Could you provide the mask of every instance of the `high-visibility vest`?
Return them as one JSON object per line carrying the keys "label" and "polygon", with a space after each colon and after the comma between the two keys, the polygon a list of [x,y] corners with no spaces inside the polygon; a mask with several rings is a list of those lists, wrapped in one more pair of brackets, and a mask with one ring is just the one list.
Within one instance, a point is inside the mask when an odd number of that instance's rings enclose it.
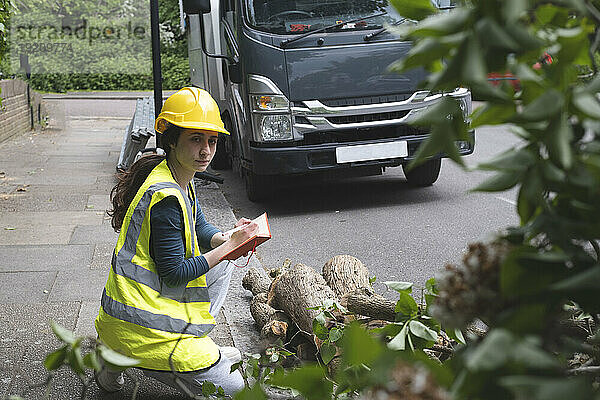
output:
{"label": "high-visibility vest", "polygon": [[158,276],[155,263],[150,255],[150,213],[154,204],[168,196],[176,196],[183,214],[184,226],[185,258],[200,255],[195,232],[196,196],[192,183],[187,187],[193,198],[193,205],[174,179],[164,160],[150,174],[137,193],[127,211],[114,252],[109,277],[102,296],[100,311],[95,323],[100,340],[112,349],[122,354],[140,360],[139,367],[156,370],[171,371],[169,360],[171,353],[174,369],[181,372],[199,370],[213,365],[219,358],[219,348],[207,335],[215,325],[215,320],[210,314],[210,301],[205,276],[195,279],[180,287],[167,287]]}

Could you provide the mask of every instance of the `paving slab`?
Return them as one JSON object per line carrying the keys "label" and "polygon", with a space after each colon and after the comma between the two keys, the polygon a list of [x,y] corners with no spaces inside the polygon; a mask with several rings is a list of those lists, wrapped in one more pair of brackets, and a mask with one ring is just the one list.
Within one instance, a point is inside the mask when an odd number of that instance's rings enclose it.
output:
{"label": "paving slab", "polygon": [[108,151],[104,150],[101,153],[95,154],[64,155],[60,155],[50,156],[50,163],[54,162],[59,163],[70,163],[75,164],[93,162],[103,163],[104,162],[108,162],[111,158]]}
{"label": "paving slab", "polygon": [[74,226],[54,226],[26,227],[22,227],[16,224],[5,224],[0,217],[0,242],[4,245],[14,245],[18,246],[27,245],[46,245],[48,244],[61,245],[69,243],[74,230]]}
{"label": "paving slab", "polygon": [[85,207],[87,211],[104,211],[108,210],[113,207],[110,202],[110,197],[109,193],[104,195],[92,195],[88,196],[86,207]]}
{"label": "paving slab", "polygon": [[115,244],[119,235],[108,225],[92,226],[83,225],[76,227],[68,244],[97,244],[101,243],[106,244]]}
{"label": "paving slab", "polygon": [[4,211],[15,212],[37,212],[41,211],[45,212],[54,211],[78,211],[86,209],[89,200],[89,196],[82,194],[72,194],[61,192],[54,192],[48,189],[53,188],[50,184],[46,190],[40,185],[36,185],[36,188],[28,187],[27,189],[29,193],[16,192],[18,185],[16,185],[10,192],[0,196],[0,212]]}
{"label": "paving slab", "polygon": [[31,174],[15,177],[15,183],[22,185],[59,185],[64,184],[66,180],[75,186],[80,186],[91,185],[97,182],[96,177],[85,175],[76,175],[74,174],[70,176],[65,174],[57,175],[33,173]]}
{"label": "paving slab", "polygon": [[101,297],[108,275],[106,271],[97,270],[93,271],[82,266],[79,270],[58,271],[57,275],[48,297],[48,302],[71,301],[98,301]]}
{"label": "paving slab", "polygon": [[55,271],[59,269],[66,270],[80,268],[88,265],[93,258],[94,250],[94,245],[24,245],[18,246],[0,245],[0,272]]}
{"label": "paving slab", "polygon": [[[53,320],[68,329],[73,329],[80,306],[79,302],[68,303],[62,302],[52,304],[45,303],[33,304],[13,304],[3,305],[4,309],[0,316],[0,326],[8,328],[5,337],[12,339],[12,344],[17,344],[22,350],[18,351],[8,346],[0,347],[0,359],[10,358],[17,365],[11,369],[9,387],[6,392],[10,395],[23,395],[26,399],[42,398],[43,388],[29,389],[31,385],[44,381],[48,375],[43,367],[43,362],[45,355],[59,348],[61,344],[52,332],[48,321]],[[60,391],[54,391],[50,398],[63,399],[62,393],[66,390],[66,386]],[[76,387],[77,378],[73,375],[70,386]]]}
{"label": "paving slab", "polygon": [[10,370],[6,369],[0,369],[0,398],[4,399],[4,398],[8,397],[8,393],[10,385],[12,381],[12,378],[13,374]]}
{"label": "paving slab", "polygon": [[[0,304],[7,304],[12,303],[15,304],[38,303],[47,301],[50,292],[57,276],[57,271],[43,271],[39,272],[4,272],[0,273]],[[27,288],[26,292],[21,288]]]}
{"label": "paving slab", "polygon": [[76,318],[79,312],[80,302],[60,302],[53,303],[40,303],[28,302],[19,304],[15,303],[11,303],[3,304],[2,311],[0,314],[0,327],[2,327],[3,339],[11,339],[25,345],[31,340],[32,343],[50,337],[54,337],[48,321],[52,320],[65,327],[72,330],[75,326]]}
{"label": "paving slab", "polygon": [[89,270],[102,270],[107,271],[110,269],[110,265],[116,241],[113,243],[100,243],[95,245],[94,248],[93,256],[89,265]]}
{"label": "paving slab", "polygon": [[[92,173],[109,174],[114,172],[115,163],[112,160],[104,162],[96,162],[92,161],[86,162],[82,162],[77,165],[76,170],[81,172],[86,171],[84,172]],[[73,169],[72,163],[65,163],[57,162],[52,165],[46,167],[51,171],[63,171],[63,175],[68,175]]]}
{"label": "paving slab", "polygon": [[[3,154],[4,158],[2,162],[2,171],[4,171],[11,168],[24,166],[23,157],[22,152],[19,152],[11,154]],[[48,156],[39,154],[28,154],[26,164],[32,166],[39,166],[39,167],[47,165],[48,160]]]}
{"label": "paving slab", "polygon": [[[77,185],[75,191],[74,185],[68,185],[69,180],[66,177],[61,184],[56,185],[32,184],[28,186],[27,192],[18,194],[27,195],[31,193],[55,193],[67,195],[108,195],[104,189],[98,189],[96,182],[85,185]],[[0,187],[2,187],[1,181],[0,183]]]}
{"label": "paving slab", "polygon": [[0,223],[4,226],[55,226],[86,225],[101,225],[102,217],[82,210],[80,211],[35,212],[35,213],[26,212],[12,213],[0,213]]}
{"label": "paving slab", "polygon": [[74,331],[79,336],[90,337],[94,338],[98,336],[97,335],[94,323],[95,319],[98,314],[100,307],[100,296],[95,300],[86,300],[82,301],[76,324]]}
{"label": "paving slab", "polygon": [[4,337],[0,340],[0,353],[2,356],[0,363],[0,371],[9,371],[17,367],[19,362],[22,358],[24,354],[26,345],[24,347],[22,341],[14,338]]}
{"label": "paving slab", "polygon": [[[96,181],[95,180],[96,187],[101,187],[106,189],[108,194],[109,192],[110,194],[110,190],[115,186],[118,181],[117,177],[113,174],[105,174],[107,175],[103,175],[97,176]],[[116,170],[116,162],[115,164],[115,172]]]}

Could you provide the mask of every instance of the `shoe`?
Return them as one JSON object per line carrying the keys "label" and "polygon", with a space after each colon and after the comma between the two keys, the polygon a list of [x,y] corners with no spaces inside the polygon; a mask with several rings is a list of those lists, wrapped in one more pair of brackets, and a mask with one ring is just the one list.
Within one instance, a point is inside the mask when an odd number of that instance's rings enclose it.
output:
{"label": "shoe", "polygon": [[240,361],[241,361],[241,353],[237,348],[228,346],[221,346],[220,348],[220,352],[222,356],[224,356],[230,361],[234,364]]}
{"label": "shoe", "polygon": [[121,390],[124,386],[124,378],[122,372],[112,371],[103,365],[100,372],[94,372],[94,378],[98,386],[103,390],[107,392],[117,392]]}

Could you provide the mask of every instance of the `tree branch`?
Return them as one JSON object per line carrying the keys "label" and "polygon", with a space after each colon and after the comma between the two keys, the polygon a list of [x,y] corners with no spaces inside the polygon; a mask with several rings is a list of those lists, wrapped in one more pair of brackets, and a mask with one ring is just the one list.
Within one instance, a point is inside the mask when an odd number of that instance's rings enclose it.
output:
{"label": "tree branch", "polygon": [[589,375],[600,375],[600,366],[588,366],[586,367],[581,367],[568,370],[567,373],[570,375],[591,374]]}

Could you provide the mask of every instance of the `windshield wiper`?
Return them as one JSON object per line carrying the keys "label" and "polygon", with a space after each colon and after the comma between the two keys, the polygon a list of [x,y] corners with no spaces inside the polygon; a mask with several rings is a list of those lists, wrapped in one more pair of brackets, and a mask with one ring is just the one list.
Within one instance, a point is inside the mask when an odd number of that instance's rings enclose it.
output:
{"label": "windshield wiper", "polygon": [[[368,41],[372,39],[382,33],[386,31],[387,29],[388,28],[384,27],[372,33],[365,35],[364,38],[365,41]],[[403,18],[394,22],[391,26],[396,26],[407,21],[407,18]]]}
{"label": "windshield wiper", "polygon": [[[368,41],[379,35],[387,30],[388,29],[384,27],[370,34],[366,35],[365,36],[363,40]],[[417,21],[408,20],[407,18],[403,18],[393,23],[392,26],[396,26],[407,21],[415,22]],[[439,7],[438,10],[443,10],[441,11],[450,10],[456,8],[456,6],[448,6],[444,7]]]}
{"label": "windshield wiper", "polygon": [[382,16],[387,14],[387,10],[383,12],[379,13],[343,22],[331,25],[311,31],[296,37],[284,40],[280,44],[281,47],[285,47],[288,44],[312,35],[316,33],[323,32],[334,28],[338,28],[338,29],[347,24],[358,22],[377,17]]}

